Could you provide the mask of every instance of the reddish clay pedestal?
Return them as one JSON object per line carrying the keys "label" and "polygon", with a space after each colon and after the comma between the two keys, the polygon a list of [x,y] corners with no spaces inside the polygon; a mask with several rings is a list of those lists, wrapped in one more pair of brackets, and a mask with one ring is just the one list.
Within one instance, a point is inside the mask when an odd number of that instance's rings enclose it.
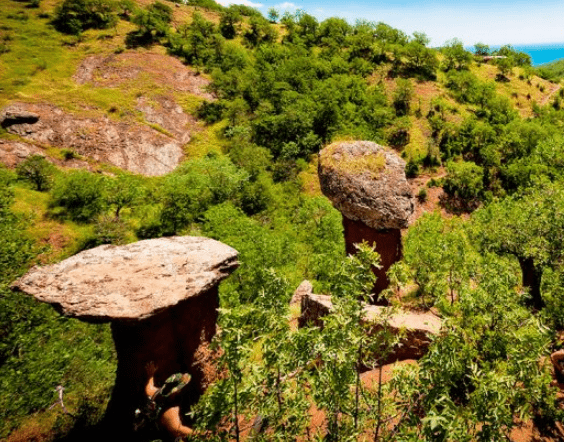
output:
{"label": "reddish clay pedestal", "polygon": [[188,387],[183,393],[181,411],[186,413],[215,378],[212,353],[209,349],[209,344],[215,334],[219,303],[217,286],[208,291],[183,301],[179,304],[149,318],[136,322],[112,322],[112,332],[116,347],[118,363],[115,384],[111,400],[106,413],[106,422],[114,428],[118,427],[122,434],[128,434],[131,430],[135,409],[143,406],[147,399],[143,391],[148,379],[145,367],[147,363],[153,361],[157,368],[155,375],[155,384],[160,387],[166,378],[175,373],[189,373],[192,378]]}
{"label": "reddish clay pedestal", "polygon": [[[380,269],[373,268],[373,272],[377,278],[373,288],[373,293],[377,295],[387,288],[389,283],[386,273],[393,263],[401,259],[402,252],[401,237],[401,229],[393,229],[377,230],[368,226],[361,221],[355,221],[343,216],[343,220],[346,251],[347,254],[354,254],[358,251],[354,245],[365,241],[371,246],[376,245],[376,250],[380,256]],[[373,298],[376,300],[377,296]]]}

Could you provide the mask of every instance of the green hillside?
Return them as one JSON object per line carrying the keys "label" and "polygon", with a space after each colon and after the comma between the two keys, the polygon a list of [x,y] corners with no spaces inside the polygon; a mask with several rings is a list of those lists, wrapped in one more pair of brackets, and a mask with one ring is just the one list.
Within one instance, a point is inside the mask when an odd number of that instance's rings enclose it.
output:
{"label": "green hillside", "polygon": [[[87,248],[173,235],[202,235],[222,241],[240,251],[241,268],[220,287],[222,367],[224,375],[195,408],[189,423],[201,432],[193,440],[235,440],[239,430],[259,415],[266,418],[266,429],[255,440],[517,440],[520,430],[537,440],[559,440],[564,403],[552,373],[549,354],[562,348],[564,188],[563,92],[559,61],[536,70],[509,46],[501,59],[486,61],[455,40],[438,49],[429,48],[425,34],[408,35],[385,24],[362,21],[352,24],[334,17],[321,22],[303,12],[266,18],[250,7],[223,7],[210,0],[182,2],[139,0],[5,0],[0,3],[0,109],[25,109],[39,116],[39,126],[18,132],[5,123],[0,134],[0,440],[99,440],[98,429],[114,382],[116,359],[110,328],[62,317],[51,308],[9,289],[9,285],[33,265],[55,263]],[[373,389],[361,385],[358,367],[380,370],[395,339],[385,330],[368,338],[359,319],[359,294],[367,295],[373,283],[370,268],[379,258],[364,248],[355,259],[346,258],[341,215],[321,193],[317,176],[318,152],[333,141],[370,140],[391,148],[406,161],[406,172],[417,201],[414,220],[403,236],[404,257],[390,272],[389,306],[435,313],[443,320],[445,332],[435,339],[425,357],[398,370],[391,381]],[[324,328],[293,328],[297,312],[287,306],[292,293],[304,278],[312,282],[315,293],[333,295],[336,308]],[[152,143],[167,147],[179,164],[161,164],[141,148]],[[63,413],[54,390],[59,384],[65,387],[65,405],[73,415]]]}
{"label": "green hillside", "polygon": [[553,81],[560,81],[564,76],[564,60],[557,60],[552,62],[541,65],[536,68],[539,76],[546,79]]}

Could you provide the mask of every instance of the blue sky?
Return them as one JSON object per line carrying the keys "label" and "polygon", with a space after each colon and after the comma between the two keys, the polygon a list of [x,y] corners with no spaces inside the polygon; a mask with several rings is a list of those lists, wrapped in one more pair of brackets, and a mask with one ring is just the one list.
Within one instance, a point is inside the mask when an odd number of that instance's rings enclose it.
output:
{"label": "blue sky", "polygon": [[[359,0],[348,2],[309,0],[278,1],[274,0],[231,0],[233,2],[258,7],[266,16],[266,12],[271,6],[281,11],[288,10],[302,9],[321,20],[333,16],[345,18],[353,23],[358,18],[384,22],[409,34],[415,31],[425,32],[431,39],[431,45],[440,46],[446,41],[455,37],[461,39],[468,47],[480,41],[490,45],[515,44],[564,43],[564,1],[542,0],[533,1],[515,0],[470,1],[466,0],[451,1],[425,0],[389,0],[382,2]],[[223,5],[230,0],[220,0]]]}

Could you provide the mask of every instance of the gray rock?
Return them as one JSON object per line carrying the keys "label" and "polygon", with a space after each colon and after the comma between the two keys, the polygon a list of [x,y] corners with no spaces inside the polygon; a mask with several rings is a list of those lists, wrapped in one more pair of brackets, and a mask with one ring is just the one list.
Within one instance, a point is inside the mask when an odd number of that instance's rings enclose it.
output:
{"label": "gray rock", "polygon": [[294,293],[291,299],[290,304],[291,305],[296,304],[300,304],[301,306],[301,301],[304,296],[312,295],[313,291],[313,287],[311,283],[307,280],[303,280],[300,284]]}
{"label": "gray rock", "polygon": [[[393,349],[388,358],[389,361],[393,360],[416,359],[422,357],[426,352],[431,342],[432,338],[440,333],[442,320],[430,312],[424,313],[394,310],[389,307],[370,305],[364,305],[364,321],[370,324],[370,329],[376,331],[383,328],[385,319],[390,330],[401,337],[400,341]],[[301,315],[298,322],[301,327],[308,325],[323,327],[323,318],[331,313],[332,307],[331,296],[310,294],[301,298]]]}
{"label": "gray rock", "polygon": [[405,176],[405,162],[393,152],[375,143],[367,141],[354,141],[352,142],[340,142],[332,144],[321,151],[319,157],[318,173],[322,192],[329,198],[334,206],[346,217],[355,221],[361,221],[368,226],[378,230],[407,228],[410,215],[414,209],[414,198]]}
{"label": "gray rock", "polygon": [[23,109],[19,109],[7,109],[3,111],[0,115],[0,124],[2,128],[7,128],[13,125],[22,124],[36,124],[39,120],[39,115],[33,112],[30,112]]}
{"label": "gray rock", "polygon": [[80,253],[57,264],[43,267],[35,267],[12,285],[13,289],[33,295],[38,300],[52,304],[65,315],[93,321],[141,320],[152,316],[187,299],[208,291],[231,273],[238,265],[236,250],[217,241],[199,237],[173,237],[141,241],[124,246],[103,245]]}
{"label": "gray rock", "polygon": [[3,114],[29,113],[39,115],[39,119],[36,123],[20,122],[11,124],[7,129],[10,133],[16,134],[33,143],[71,149],[79,154],[101,162],[109,163],[126,170],[149,176],[159,176],[173,171],[183,158],[183,140],[189,139],[189,134],[179,127],[180,138],[168,136],[146,125],[131,121],[114,121],[106,116],[96,117],[82,117],[71,114],[53,105],[42,103],[14,103],[3,109]]}

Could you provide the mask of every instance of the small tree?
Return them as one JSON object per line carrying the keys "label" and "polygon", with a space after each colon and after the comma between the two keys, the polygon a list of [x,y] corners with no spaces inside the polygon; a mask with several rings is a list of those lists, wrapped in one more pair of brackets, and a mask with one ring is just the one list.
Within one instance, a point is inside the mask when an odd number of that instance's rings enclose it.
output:
{"label": "small tree", "polygon": [[55,14],[53,23],[56,29],[64,33],[77,35],[88,29],[105,29],[115,25],[117,22],[117,17],[114,12],[114,4],[107,0],[64,0],[55,10]]}
{"label": "small tree", "polygon": [[564,229],[564,190],[561,184],[545,184],[541,187],[528,190],[523,193],[492,204],[476,212],[473,217],[474,223],[473,237],[483,250],[516,256],[522,271],[522,283],[529,291],[531,305],[539,309],[545,304],[541,294],[541,285],[544,268],[557,268],[563,260],[564,238],[561,233]]}
{"label": "small tree", "polygon": [[138,29],[127,35],[127,43],[133,46],[140,44],[144,45],[159,41],[163,37],[167,35],[170,23],[172,19],[172,10],[169,6],[157,1],[145,9],[140,10],[134,15],[132,22],[138,26]]}
{"label": "small tree", "polygon": [[460,162],[449,162],[447,166],[447,174],[443,186],[445,193],[451,197],[458,198],[469,204],[477,201],[481,195],[484,189],[483,183],[484,175],[484,171],[482,167],[468,161],[462,161]]}
{"label": "small tree", "polygon": [[238,9],[230,7],[222,14],[219,25],[219,30],[222,36],[227,39],[233,39],[237,35],[237,31],[236,27],[241,21],[241,16]]}
{"label": "small tree", "polygon": [[403,116],[408,114],[410,110],[410,102],[413,95],[413,87],[411,83],[408,79],[401,79],[401,78],[397,80],[397,84],[396,88],[394,92],[393,101],[393,105],[395,109],[397,116]]}
{"label": "small tree", "polygon": [[464,47],[461,41],[457,39],[453,39],[446,44],[441,50],[444,56],[443,67],[444,71],[448,71],[452,69],[460,70],[467,69],[472,59],[471,53],[467,52]]}
{"label": "small tree", "polygon": [[488,56],[490,53],[490,48],[488,45],[481,43],[476,43],[474,46],[474,51],[475,55],[482,56]]}
{"label": "small tree", "polygon": [[49,190],[52,184],[53,175],[56,168],[41,155],[32,155],[21,163],[17,165],[16,170],[17,176],[21,179],[31,182],[37,191],[44,191]]}
{"label": "small tree", "polygon": [[279,21],[280,16],[279,11],[274,8],[270,8],[268,11],[268,20],[272,23],[277,23],[278,19]]}
{"label": "small tree", "polygon": [[122,208],[132,207],[143,198],[144,190],[143,185],[141,181],[132,176],[121,174],[115,178],[108,181],[107,186],[106,200],[108,205],[115,208],[114,216],[115,220],[119,220]]}
{"label": "small tree", "polygon": [[87,222],[92,220],[106,208],[104,193],[105,189],[105,179],[103,176],[80,170],[81,171],[73,171],[57,180],[51,192],[51,198],[49,204],[51,208],[55,209],[55,213],[59,213],[76,221],[83,222]]}

